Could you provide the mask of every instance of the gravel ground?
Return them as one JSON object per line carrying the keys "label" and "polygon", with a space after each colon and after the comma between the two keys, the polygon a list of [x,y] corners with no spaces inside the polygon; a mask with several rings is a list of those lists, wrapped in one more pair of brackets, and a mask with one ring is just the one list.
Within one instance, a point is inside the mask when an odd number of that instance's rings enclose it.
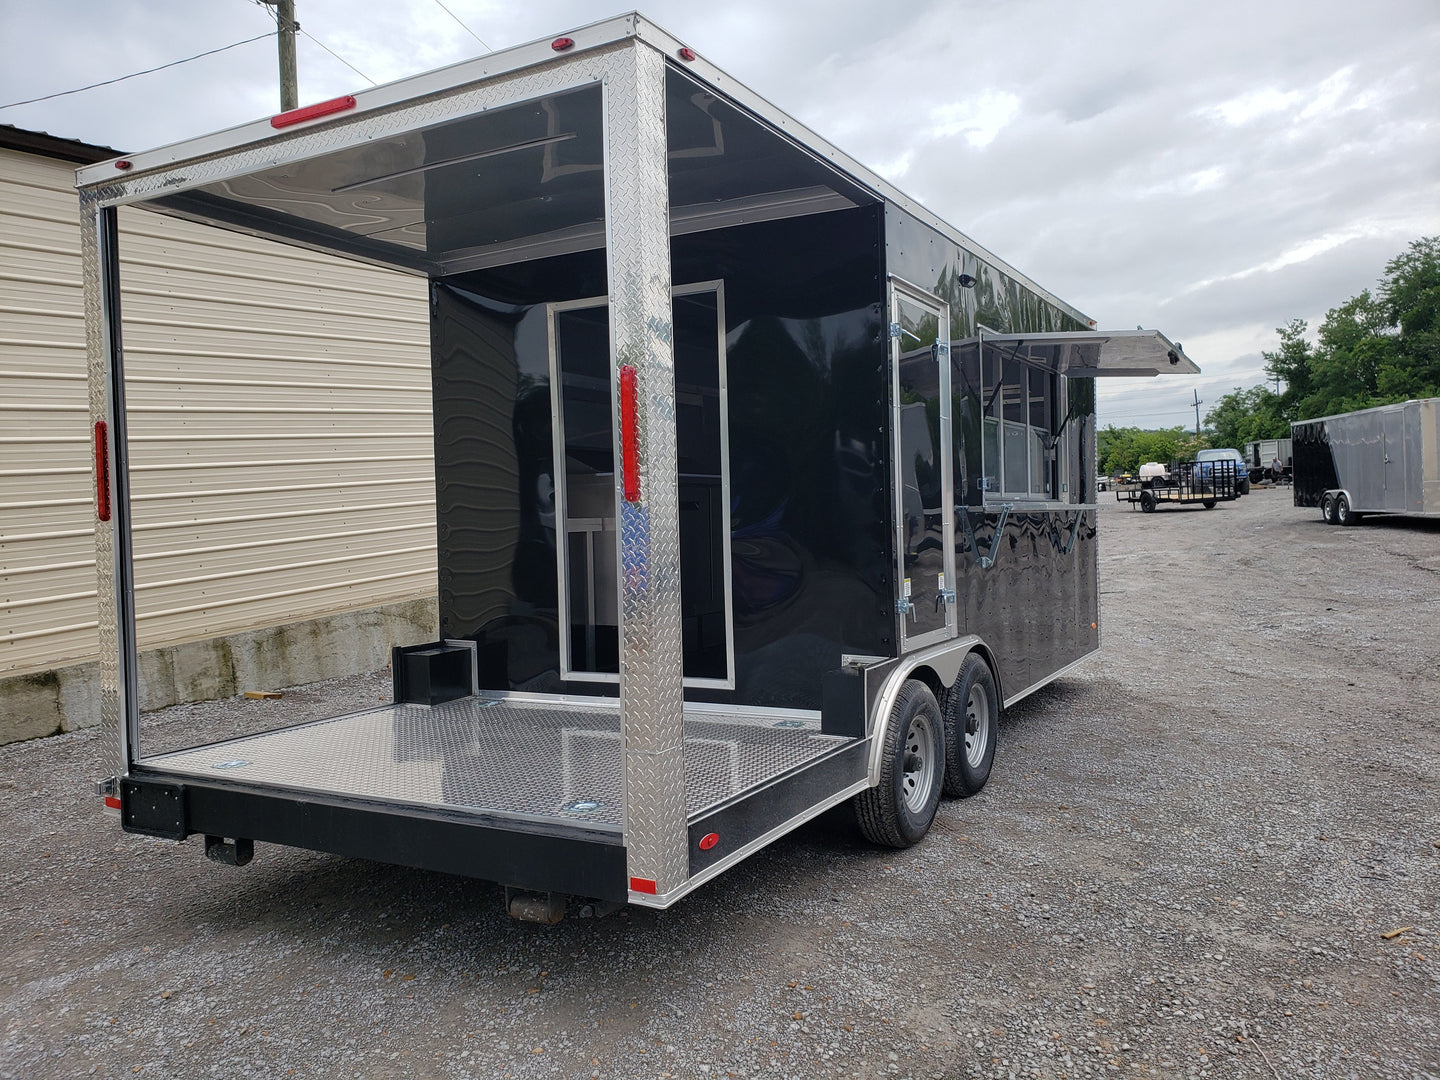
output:
{"label": "gravel ground", "polygon": [[[198,837],[183,845],[122,835],[88,792],[100,746],[90,732],[0,748],[0,940],[0,1077],[825,1077],[1368,1077],[1440,1079],[1440,526],[1375,520],[1353,530],[1327,527],[1280,489],[1217,508],[1143,515],[1110,505],[1102,512],[1102,651],[1078,670],[1007,713],[992,783],[974,800],[945,803],[928,840],[905,853],[867,848],[841,811],[810,824],[663,913],[639,909],[547,928],[510,921],[495,886],[264,845],[244,871],[207,863]],[[237,707],[273,708],[274,720],[302,714],[318,697],[291,693],[283,702],[189,705],[151,719],[154,728],[227,734]],[[357,679],[342,688],[352,704],[385,697],[383,679]]]}

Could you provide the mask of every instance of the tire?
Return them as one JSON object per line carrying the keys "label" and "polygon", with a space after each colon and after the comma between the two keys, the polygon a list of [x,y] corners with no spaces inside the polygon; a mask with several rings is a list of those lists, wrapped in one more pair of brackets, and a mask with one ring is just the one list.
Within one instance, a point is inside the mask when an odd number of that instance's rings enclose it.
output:
{"label": "tire", "polygon": [[1251,489],[1251,483],[1248,478],[1239,482],[1237,489],[1240,495],[1244,496],[1249,494]]}
{"label": "tire", "polygon": [[947,796],[967,798],[983,790],[991,771],[998,741],[999,701],[993,675],[989,667],[981,657],[972,652],[965,659],[954,686],[946,696],[945,719],[946,758],[943,790]]}
{"label": "tire", "polygon": [[1332,525],[1337,523],[1335,509],[1336,499],[1331,493],[1327,493],[1321,498],[1320,508],[1323,520]]}
{"label": "tire", "polygon": [[928,686],[917,680],[905,681],[892,710],[883,745],[879,785],[860,793],[854,800],[857,821],[863,835],[875,844],[896,848],[908,848],[923,838],[933,822],[944,782],[945,755],[944,724],[937,701]]}
{"label": "tire", "polygon": [[1147,490],[1143,490],[1140,494],[1140,506],[1143,512],[1150,513],[1154,511],[1157,505],[1157,499],[1153,491]]}
{"label": "tire", "polygon": [[1342,492],[1335,497],[1334,504],[1334,523],[1344,526],[1353,526],[1359,523],[1362,516],[1352,510],[1347,495]]}
{"label": "tire", "polygon": [[1202,505],[1205,510],[1213,510],[1217,504],[1217,500],[1213,498],[1207,498],[1202,501]]}

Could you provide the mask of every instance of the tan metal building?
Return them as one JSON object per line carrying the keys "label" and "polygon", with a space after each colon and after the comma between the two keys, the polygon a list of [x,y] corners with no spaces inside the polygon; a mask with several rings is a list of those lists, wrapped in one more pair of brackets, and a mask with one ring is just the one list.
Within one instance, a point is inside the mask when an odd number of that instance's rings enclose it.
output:
{"label": "tan metal building", "polygon": [[[134,511],[137,624],[147,707],[296,682],[382,667],[389,644],[426,639],[434,634],[435,534],[427,311],[424,280],[136,210],[121,213],[122,304]],[[93,461],[86,374],[75,164],[113,157],[115,151],[0,126],[0,742],[92,723],[97,635]]]}

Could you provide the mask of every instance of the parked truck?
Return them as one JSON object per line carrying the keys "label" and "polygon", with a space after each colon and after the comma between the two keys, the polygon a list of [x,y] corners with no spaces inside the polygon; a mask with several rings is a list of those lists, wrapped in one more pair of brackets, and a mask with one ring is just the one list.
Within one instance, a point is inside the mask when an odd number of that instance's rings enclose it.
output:
{"label": "parked truck", "polygon": [[[1000,713],[1098,648],[1095,379],[1198,371],[1179,346],[1155,331],[1097,332],[1092,322],[645,19],[632,14],[221,133],[80,169],[102,582],[102,723],[111,757],[97,788],[128,831],[179,840],[199,833],[212,860],[243,866],[258,840],[468,875],[506,885],[513,915],[553,920],[575,899],[665,907],[808,819],[851,799],[866,837],[904,847],[926,834],[942,793],[973,795],[991,773]],[[116,211],[129,206],[396,268],[427,280],[431,338],[439,614],[433,642],[394,650],[392,703],[176,749],[140,721],[134,544],[121,317],[123,255]],[[189,454],[226,460],[181,406]],[[341,409],[313,421],[331,442],[353,422]]]}
{"label": "parked truck", "polygon": [[1368,513],[1433,518],[1440,517],[1440,398],[1426,398],[1293,423],[1294,506],[1318,508],[1327,523],[1354,526]]}

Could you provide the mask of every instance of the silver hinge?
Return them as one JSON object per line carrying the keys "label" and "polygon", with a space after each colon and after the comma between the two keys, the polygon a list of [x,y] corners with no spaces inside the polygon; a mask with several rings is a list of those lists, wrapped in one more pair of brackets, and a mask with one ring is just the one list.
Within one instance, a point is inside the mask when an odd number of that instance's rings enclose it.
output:
{"label": "silver hinge", "polygon": [[954,604],[956,601],[956,592],[953,590],[941,590],[939,596],[946,604]]}
{"label": "silver hinge", "polygon": [[909,597],[898,597],[895,602],[895,610],[897,614],[906,615],[913,613],[915,609],[915,605]]}
{"label": "silver hinge", "polygon": [[899,339],[902,334],[902,328],[900,322],[890,322],[888,328],[888,334],[891,339]]}

